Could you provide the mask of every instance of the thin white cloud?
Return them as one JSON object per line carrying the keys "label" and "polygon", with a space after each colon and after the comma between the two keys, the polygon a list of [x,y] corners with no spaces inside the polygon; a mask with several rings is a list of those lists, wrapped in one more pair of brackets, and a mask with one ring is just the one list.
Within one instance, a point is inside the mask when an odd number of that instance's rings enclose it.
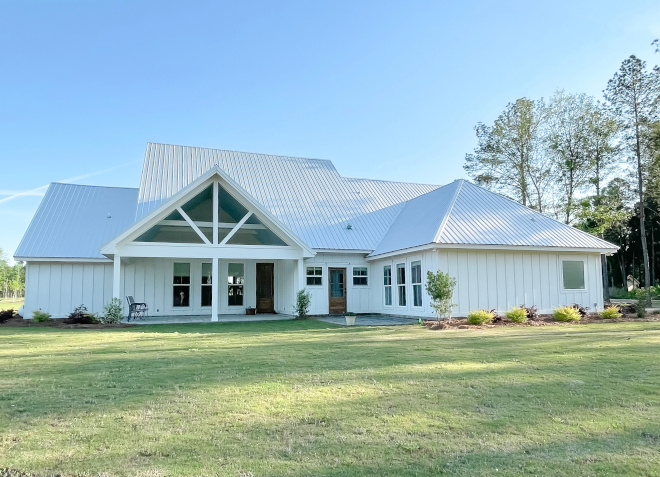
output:
{"label": "thin white cloud", "polygon": [[[0,199],[0,204],[7,202],[20,197],[29,196],[43,196],[48,188],[49,184],[48,184],[32,189],[20,191],[4,191],[0,190],[0,196],[5,195],[9,196]],[[74,182],[106,173],[119,168],[138,162],[139,161],[131,161],[125,163],[119,164],[112,167],[97,171],[57,181],[55,182]],[[10,194],[6,194],[3,192],[11,192]]]}

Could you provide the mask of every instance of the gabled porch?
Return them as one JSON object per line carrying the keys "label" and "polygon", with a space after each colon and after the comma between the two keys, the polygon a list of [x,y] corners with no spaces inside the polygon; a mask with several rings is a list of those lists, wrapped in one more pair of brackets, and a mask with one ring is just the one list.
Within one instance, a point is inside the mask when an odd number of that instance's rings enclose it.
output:
{"label": "gabled porch", "polygon": [[136,302],[148,303],[150,316],[209,317],[211,321],[219,321],[221,315],[245,316],[245,308],[254,308],[260,313],[292,313],[297,290],[304,288],[303,260],[315,254],[300,239],[220,170],[213,169],[189,185],[101,249],[102,253],[113,260],[113,297],[121,299],[125,307],[125,296],[133,296]]}

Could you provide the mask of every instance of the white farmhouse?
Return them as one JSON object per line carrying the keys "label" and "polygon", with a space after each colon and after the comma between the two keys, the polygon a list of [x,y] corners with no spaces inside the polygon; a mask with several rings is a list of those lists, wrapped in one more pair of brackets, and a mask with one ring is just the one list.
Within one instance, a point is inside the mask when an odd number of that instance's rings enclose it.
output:
{"label": "white farmhouse", "polygon": [[444,270],[457,279],[454,316],[465,316],[469,310],[480,308],[504,310],[516,305],[536,305],[544,313],[559,305],[577,303],[597,309],[604,307],[600,255],[616,252],[617,246],[544,216],[506,198],[462,180],[441,186],[342,177],[329,161],[150,143],[147,147],[139,189],[52,183],[14,256],[27,264],[25,317],[40,309],[62,318],[82,302],[92,312],[100,312],[112,297],[132,297],[149,305],[150,315],[206,315],[217,321],[219,314],[243,314],[249,306],[258,312],[292,314],[297,290],[306,289],[312,294],[311,314],[378,313],[420,317],[434,316],[425,287],[426,271]]}

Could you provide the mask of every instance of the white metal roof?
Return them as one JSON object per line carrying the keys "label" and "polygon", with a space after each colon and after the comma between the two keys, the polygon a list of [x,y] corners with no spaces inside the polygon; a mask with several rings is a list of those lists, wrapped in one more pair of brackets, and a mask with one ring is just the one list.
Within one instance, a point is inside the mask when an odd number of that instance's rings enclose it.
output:
{"label": "white metal roof", "polygon": [[139,190],[53,183],[47,192],[15,255],[17,259],[42,258],[103,258],[98,249],[124,232],[132,225],[211,170],[217,168],[312,249],[321,250],[367,250],[374,256],[431,244],[483,246],[548,247],[616,251],[616,246],[542,215],[511,200],[462,180],[443,186],[341,177],[330,161],[148,143]]}
{"label": "white metal roof", "polygon": [[51,183],[15,254],[17,260],[32,258],[71,258],[104,259],[99,250],[100,246],[129,227],[134,221],[138,189],[130,188],[103,187],[57,183]]}
{"label": "white metal roof", "polygon": [[484,246],[493,245],[528,247],[546,247],[616,251],[618,247],[594,236],[545,216],[501,195],[494,193],[463,180],[458,180],[452,183],[407,202],[371,256],[383,254],[429,244],[468,245]]}
{"label": "white metal roof", "polygon": [[[183,146],[149,143],[146,152],[138,199],[137,218],[141,218],[167,199],[209,170],[217,166],[311,247],[315,249],[372,250],[384,234],[384,224],[394,218],[386,213],[373,213],[436,189],[438,185],[430,185],[341,177],[331,161]],[[359,216],[361,221],[350,230],[346,229],[347,223]]]}

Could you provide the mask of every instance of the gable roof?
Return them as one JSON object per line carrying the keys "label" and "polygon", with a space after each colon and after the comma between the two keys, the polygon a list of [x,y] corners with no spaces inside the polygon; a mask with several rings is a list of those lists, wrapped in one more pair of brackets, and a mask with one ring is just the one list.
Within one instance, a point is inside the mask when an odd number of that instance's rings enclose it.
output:
{"label": "gable roof", "polygon": [[[372,250],[383,236],[383,219],[389,224],[394,217],[373,213],[394,205],[399,204],[440,187],[434,185],[350,178],[340,176],[331,161],[231,151],[205,148],[149,143],[147,147],[140,185],[136,218],[141,218],[156,208],[163,202],[212,168],[217,166],[312,249]],[[362,217],[360,224],[347,231],[346,225],[356,217]]]}
{"label": "gable roof", "polygon": [[374,256],[429,244],[466,245],[485,246],[489,245],[523,247],[547,247],[598,250],[613,252],[617,250],[617,246],[575,228],[552,219],[501,195],[489,191],[464,180],[457,181],[411,200],[406,203],[381,241],[370,256]]}
{"label": "gable roof", "polygon": [[307,256],[313,256],[314,252],[284,224],[281,222],[230,178],[218,167],[214,166],[187,186],[165,201],[161,202],[160,206],[137,221],[127,229],[100,247],[103,254],[114,254],[114,247],[125,239],[138,236],[174,210],[175,204],[181,201],[190,199],[209,185],[209,180],[217,176],[223,181],[223,186],[229,188],[228,192],[237,200],[249,210],[254,209],[260,218],[277,231],[279,235],[285,236],[289,242],[301,248]]}
{"label": "gable roof", "polygon": [[63,258],[106,259],[100,252],[100,245],[114,237],[129,227],[134,221],[134,213],[137,202],[138,189],[130,188],[104,187],[57,183],[51,183],[15,254],[15,259],[20,260],[32,258]]}

